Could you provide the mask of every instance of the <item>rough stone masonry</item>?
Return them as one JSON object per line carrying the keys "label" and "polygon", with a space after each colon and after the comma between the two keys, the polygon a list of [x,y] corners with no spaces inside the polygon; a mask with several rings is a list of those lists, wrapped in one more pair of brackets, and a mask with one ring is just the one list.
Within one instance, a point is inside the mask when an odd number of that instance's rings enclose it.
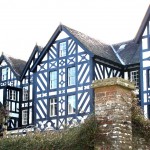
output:
{"label": "rough stone masonry", "polygon": [[132,96],[132,90],[135,89],[134,84],[128,81],[121,78],[108,78],[110,79],[99,80],[95,81],[92,85],[94,89],[95,93],[95,114],[97,118],[100,123],[100,128],[102,129],[103,133],[107,135],[111,142],[111,146],[107,145],[101,145],[95,144],[95,150],[109,149],[114,150],[128,150],[132,149],[132,133],[131,116]]}

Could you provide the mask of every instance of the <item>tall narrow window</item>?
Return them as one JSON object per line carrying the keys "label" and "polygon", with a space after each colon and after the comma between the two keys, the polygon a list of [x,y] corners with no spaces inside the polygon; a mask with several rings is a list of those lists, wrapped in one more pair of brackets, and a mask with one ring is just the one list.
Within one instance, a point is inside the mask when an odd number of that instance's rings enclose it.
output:
{"label": "tall narrow window", "polygon": [[3,70],[2,68],[2,79],[0,80],[4,81],[7,80],[8,72],[8,68],[4,68]]}
{"label": "tall narrow window", "polygon": [[14,90],[9,90],[9,97],[7,97],[11,100],[16,100],[16,91]]}
{"label": "tall narrow window", "polygon": [[32,108],[30,108],[29,111],[29,124],[33,123],[32,122]]}
{"label": "tall narrow window", "polygon": [[138,87],[139,85],[139,74],[137,69],[136,71],[132,71],[130,75],[130,77],[131,81],[135,82],[135,86]]}
{"label": "tall narrow window", "polygon": [[59,56],[62,57],[66,56],[66,42],[61,42],[59,45]]}
{"label": "tall narrow window", "polygon": [[50,101],[50,116],[56,116],[57,114],[57,102],[56,98],[51,98]]}
{"label": "tall narrow window", "polygon": [[27,101],[28,99],[28,87],[24,87],[23,90],[23,101]]}
{"label": "tall narrow window", "polygon": [[149,88],[150,86],[150,68],[147,73],[147,81],[148,83],[147,82]]}
{"label": "tall narrow window", "polygon": [[74,95],[70,95],[72,96],[68,96],[68,114],[74,114],[76,110],[76,96]]}
{"label": "tall narrow window", "polygon": [[75,67],[71,67],[69,68],[68,69],[68,86],[75,85],[75,78],[76,76]]}
{"label": "tall narrow window", "polygon": [[57,88],[57,71],[54,71],[50,72],[50,89],[54,89]]}
{"label": "tall narrow window", "polygon": [[22,125],[26,125],[27,123],[27,112],[29,111],[25,110],[22,110]]}

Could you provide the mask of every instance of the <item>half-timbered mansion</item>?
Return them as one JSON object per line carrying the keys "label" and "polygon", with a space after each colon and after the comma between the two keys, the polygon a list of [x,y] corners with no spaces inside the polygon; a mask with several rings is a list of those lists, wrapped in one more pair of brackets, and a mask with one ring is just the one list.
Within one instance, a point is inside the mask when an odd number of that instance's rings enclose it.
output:
{"label": "half-timbered mansion", "polygon": [[45,47],[43,48],[37,45],[34,48],[27,62],[10,57],[3,53],[0,58],[0,102],[9,110],[8,129],[12,129],[20,127],[25,127],[33,125],[42,130],[51,129],[62,129],[67,125],[71,125],[75,123],[81,123],[86,119],[88,115],[92,113],[94,108],[94,95],[93,90],[91,87],[92,81],[114,77],[121,77],[135,82],[136,92],[141,101],[140,103],[147,117],[150,117],[150,7],[149,7],[135,38],[126,42],[121,42],[123,43],[109,45],[88,36],[78,31],[61,24],[57,28]]}

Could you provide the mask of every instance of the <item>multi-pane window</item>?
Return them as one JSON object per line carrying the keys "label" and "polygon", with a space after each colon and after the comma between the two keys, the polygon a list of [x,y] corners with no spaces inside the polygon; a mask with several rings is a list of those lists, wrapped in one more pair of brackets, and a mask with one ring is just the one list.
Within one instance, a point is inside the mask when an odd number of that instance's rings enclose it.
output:
{"label": "multi-pane window", "polygon": [[76,111],[76,96],[75,95],[71,95],[69,96],[68,97],[68,114],[74,114]]}
{"label": "multi-pane window", "polygon": [[50,89],[54,89],[57,88],[57,71],[54,71],[50,72]]}
{"label": "multi-pane window", "polygon": [[51,98],[50,101],[50,116],[56,116],[57,114],[57,102],[56,98]]}
{"label": "multi-pane window", "polygon": [[28,111],[26,110],[22,110],[22,125],[26,125],[27,123],[27,119]]}
{"label": "multi-pane window", "polygon": [[23,101],[27,101],[28,99],[28,87],[24,87],[26,88],[23,88]]}
{"label": "multi-pane window", "polygon": [[12,100],[16,100],[16,91],[14,90],[9,90],[8,94],[9,92],[8,97],[8,99]]}
{"label": "multi-pane window", "polygon": [[59,45],[59,56],[62,57],[66,56],[66,42],[61,42]]}
{"label": "multi-pane window", "polygon": [[2,70],[2,79],[0,80],[4,81],[7,80],[8,72],[8,68],[7,67],[3,69]]}
{"label": "multi-pane window", "polygon": [[139,85],[139,74],[137,69],[136,71],[132,71],[130,74],[130,77],[131,81],[135,82],[135,86],[138,87]]}
{"label": "multi-pane window", "polygon": [[75,79],[76,76],[75,67],[72,67],[68,68],[68,86],[75,85],[76,80]]}

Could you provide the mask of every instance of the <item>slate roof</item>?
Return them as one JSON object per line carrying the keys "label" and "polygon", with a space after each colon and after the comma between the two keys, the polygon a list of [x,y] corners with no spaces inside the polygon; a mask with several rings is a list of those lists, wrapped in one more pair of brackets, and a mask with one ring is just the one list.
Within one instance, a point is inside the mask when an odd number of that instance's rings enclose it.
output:
{"label": "slate roof", "polygon": [[87,35],[71,28],[64,25],[62,26],[64,27],[76,38],[90,51],[94,54],[94,55],[99,56],[103,58],[107,59],[120,64],[120,61],[119,60],[112,49],[111,46],[100,41],[90,37],[90,36]]}
{"label": "slate roof", "polygon": [[41,53],[43,49],[44,48],[36,44],[27,62],[25,66],[23,71],[22,72],[21,78],[22,80],[24,76],[27,71],[27,70],[29,67],[36,53],[36,52]]}
{"label": "slate roof", "polygon": [[7,62],[11,65],[17,75],[20,76],[26,64],[26,61],[20,59],[16,59],[12,57],[5,54],[2,54],[1,58],[5,58]]}
{"label": "slate roof", "polygon": [[139,52],[139,45],[137,43],[136,44],[134,40],[129,40],[131,41],[122,42],[117,44],[113,44],[113,46],[117,53],[118,53],[122,60],[125,64],[125,65],[129,65],[133,64],[140,63]]}

